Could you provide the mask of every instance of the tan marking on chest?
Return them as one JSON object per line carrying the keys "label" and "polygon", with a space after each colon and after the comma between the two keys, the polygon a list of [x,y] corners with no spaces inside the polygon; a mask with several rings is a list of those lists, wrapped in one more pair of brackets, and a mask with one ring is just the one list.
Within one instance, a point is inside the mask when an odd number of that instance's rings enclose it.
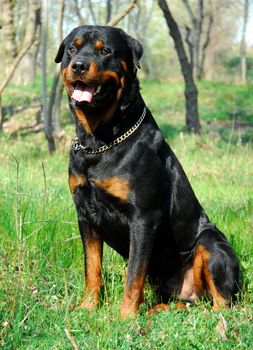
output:
{"label": "tan marking on chest", "polygon": [[72,194],[75,194],[77,186],[84,186],[86,183],[86,177],[83,175],[73,175],[72,173],[69,177],[69,184],[70,190]]}
{"label": "tan marking on chest", "polygon": [[115,176],[105,179],[101,180],[95,179],[93,180],[96,185],[104,190],[108,193],[115,197],[119,198],[122,201],[126,201],[128,197],[130,189],[130,188],[128,180],[124,179]]}

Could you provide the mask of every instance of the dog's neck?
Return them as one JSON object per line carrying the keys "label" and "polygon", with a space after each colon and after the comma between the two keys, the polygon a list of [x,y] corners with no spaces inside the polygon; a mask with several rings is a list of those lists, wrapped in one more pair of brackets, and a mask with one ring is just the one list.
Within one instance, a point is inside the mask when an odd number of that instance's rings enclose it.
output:
{"label": "dog's neck", "polygon": [[145,104],[138,90],[134,96],[123,104],[119,103],[112,117],[108,122],[99,124],[95,130],[91,133],[86,131],[76,116],[73,108],[71,108],[75,116],[76,126],[76,134],[80,143],[87,147],[99,147],[105,144],[109,144],[111,142],[116,138],[124,133],[134,125],[140,117],[143,111]]}

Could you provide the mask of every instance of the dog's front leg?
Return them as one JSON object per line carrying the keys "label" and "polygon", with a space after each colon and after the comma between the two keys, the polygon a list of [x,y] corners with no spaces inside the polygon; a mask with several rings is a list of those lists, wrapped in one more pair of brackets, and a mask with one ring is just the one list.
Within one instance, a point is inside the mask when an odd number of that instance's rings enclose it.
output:
{"label": "dog's front leg", "polygon": [[145,278],[147,273],[150,256],[153,244],[153,236],[151,232],[143,231],[142,230],[144,225],[139,225],[143,227],[139,228],[139,232],[135,231],[138,229],[136,226],[132,233],[131,231],[130,240],[130,246],[128,267],[125,285],[124,290],[123,301],[121,309],[121,317],[125,319],[136,315],[138,311],[139,304],[143,303],[144,292],[144,288]]}
{"label": "dog's front leg", "polygon": [[90,230],[79,222],[79,226],[83,244],[84,249],[85,263],[85,287],[84,296],[79,306],[80,308],[89,309],[97,309],[99,302],[99,293],[101,288],[102,280],[102,262],[103,246],[103,242],[97,234],[92,230]]}

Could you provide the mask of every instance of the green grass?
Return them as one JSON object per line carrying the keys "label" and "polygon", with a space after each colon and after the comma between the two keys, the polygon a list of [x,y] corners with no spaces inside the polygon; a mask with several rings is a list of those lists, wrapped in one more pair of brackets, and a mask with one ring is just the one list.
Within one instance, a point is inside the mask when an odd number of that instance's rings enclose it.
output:
{"label": "green grass", "polygon": [[[147,310],[155,301],[153,293],[148,284],[145,289],[145,303],[141,306],[139,315],[135,320],[123,321],[118,318],[123,291],[126,262],[107,246],[104,253],[103,276],[104,281],[99,311],[89,313],[74,308],[82,297],[84,281],[82,244],[79,238],[75,212],[67,181],[67,170],[69,141],[74,135],[74,126],[68,126],[66,130],[68,141],[54,156],[48,156],[43,134],[39,134],[13,138],[7,135],[0,135],[0,260],[0,324],[1,344],[3,349],[73,349],[63,329],[69,328],[80,350],[81,349],[251,349],[253,345],[253,208],[253,163],[251,138],[242,138],[253,130],[247,129],[236,129],[228,115],[224,118],[224,110],[228,111],[239,103],[237,97],[242,99],[242,107],[253,105],[248,96],[248,90],[240,86],[227,86],[223,84],[205,83],[200,84],[200,106],[203,128],[201,136],[190,135],[185,131],[183,111],[184,105],[182,85],[146,81],[142,83],[144,98],[152,110],[163,131],[181,162],[201,203],[211,219],[225,233],[239,257],[244,277],[241,301],[230,310],[222,312],[227,324],[226,335],[222,336],[216,329],[220,319],[220,314],[211,312],[210,303],[202,301],[184,311],[176,311],[171,303],[171,312],[163,312],[151,318],[147,317]],[[5,101],[11,101],[16,88],[10,88],[11,97],[5,96]],[[233,91],[231,102],[220,102]],[[253,123],[250,109],[244,120]],[[19,166],[17,186],[17,165],[13,155],[18,159]],[[22,248],[19,243],[21,228],[23,239]],[[212,113],[215,105],[217,118]],[[5,327],[9,319],[11,328]],[[219,105],[222,113],[219,119]]]}

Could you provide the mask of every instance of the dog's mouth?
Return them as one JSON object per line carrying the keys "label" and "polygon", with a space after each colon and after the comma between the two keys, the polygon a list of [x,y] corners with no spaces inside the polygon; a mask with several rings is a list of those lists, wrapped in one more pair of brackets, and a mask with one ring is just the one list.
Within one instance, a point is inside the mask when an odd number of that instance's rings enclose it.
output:
{"label": "dog's mouth", "polygon": [[109,96],[112,92],[114,88],[114,84],[112,80],[104,82],[104,83],[93,86],[87,84],[80,80],[77,80],[72,86],[72,93],[71,98],[78,104],[82,104],[84,103],[89,104],[93,104],[100,101]]}
{"label": "dog's mouth", "polygon": [[86,102],[91,103],[94,96],[98,94],[101,90],[101,85],[99,85],[96,87],[88,86],[88,85],[81,81],[76,81],[73,85],[73,92],[71,97],[76,101],[80,103],[82,102]]}

